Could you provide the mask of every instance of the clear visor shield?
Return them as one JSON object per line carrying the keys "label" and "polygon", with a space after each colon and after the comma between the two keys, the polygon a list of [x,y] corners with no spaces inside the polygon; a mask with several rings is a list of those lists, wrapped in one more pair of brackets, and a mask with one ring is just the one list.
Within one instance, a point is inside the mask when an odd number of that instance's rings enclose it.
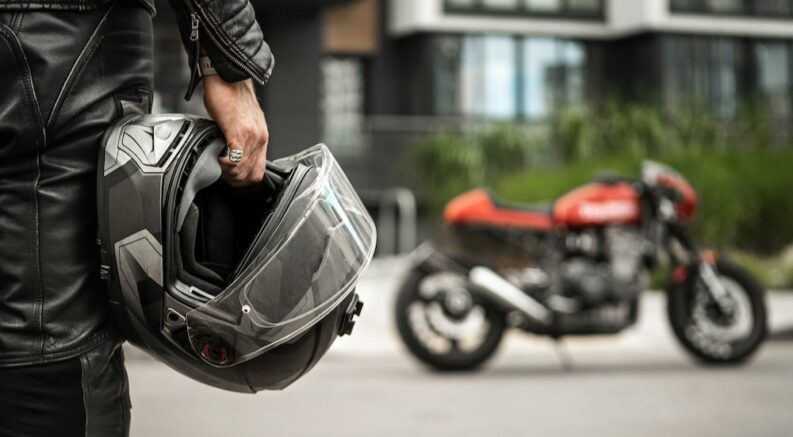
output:
{"label": "clear visor shield", "polygon": [[186,315],[188,335],[192,346],[200,356],[215,366],[231,366],[251,359],[301,334],[333,310],[352,293],[360,275],[372,258],[376,239],[374,223],[348,180],[326,146],[317,146],[303,153],[277,162],[281,166],[305,165],[316,176],[310,186],[297,195],[279,219],[279,223],[266,242],[256,242],[256,251],[225,291],[213,300]]}

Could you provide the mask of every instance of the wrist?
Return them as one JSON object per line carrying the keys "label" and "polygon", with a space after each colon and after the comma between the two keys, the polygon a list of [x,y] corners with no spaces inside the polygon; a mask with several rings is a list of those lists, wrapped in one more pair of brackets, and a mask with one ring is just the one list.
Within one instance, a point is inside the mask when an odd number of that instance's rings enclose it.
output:
{"label": "wrist", "polygon": [[253,85],[253,81],[250,79],[234,82],[228,82],[223,79],[218,75],[210,75],[203,78],[204,88],[210,87],[232,89],[239,91],[254,91]]}
{"label": "wrist", "polygon": [[214,76],[218,75],[218,74],[211,59],[207,56],[203,55],[199,57],[199,68],[202,77]]}

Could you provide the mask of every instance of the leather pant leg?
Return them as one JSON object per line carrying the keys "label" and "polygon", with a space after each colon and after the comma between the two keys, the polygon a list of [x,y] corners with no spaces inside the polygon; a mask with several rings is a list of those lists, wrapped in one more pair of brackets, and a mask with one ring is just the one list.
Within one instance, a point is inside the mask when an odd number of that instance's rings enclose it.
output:
{"label": "leather pant leg", "polygon": [[130,403],[127,374],[124,365],[123,348],[117,343],[106,343],[78,357],[47,364],[0,368],[0,437],[125,437],[129,435],[130,425]]}

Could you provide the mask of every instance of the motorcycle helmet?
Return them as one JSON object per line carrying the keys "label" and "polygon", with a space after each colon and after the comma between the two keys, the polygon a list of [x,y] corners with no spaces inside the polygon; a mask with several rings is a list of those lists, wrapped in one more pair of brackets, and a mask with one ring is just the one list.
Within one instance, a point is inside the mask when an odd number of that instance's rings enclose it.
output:
{"label": "motorcycle helmet", "polygon": [[355,293],[356,282],[372,258],[376,239],[374,223],[328,148],[321,144],[299,154],[269,163],[263,182],[247,188],[233,188],[222,181],[218,158],[227,148],[218,127],[209,120],[187,115],[135,115],[124,117],[105,134],[99,167],[98,192],[102,277],[107,283],[115,319],[128,340],[179,372],[198,381],[227,390],[242,392],[282,389],[305,374],[324,355],[337,336],[350,333],[362,306]]}

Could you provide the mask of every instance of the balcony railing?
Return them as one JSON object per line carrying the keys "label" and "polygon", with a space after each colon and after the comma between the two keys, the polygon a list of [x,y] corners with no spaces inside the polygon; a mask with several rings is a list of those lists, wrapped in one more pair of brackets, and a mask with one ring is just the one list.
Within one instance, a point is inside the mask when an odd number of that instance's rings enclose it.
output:
{"label": "balcony railing", "polygon": [[447,14],[466,14],[515,17],[519,16],[541,18],[570,19],[603,21],[605,17],[604,0],[591,0],[587,1],[575,0],[559,0],[548,2],[537,2],[533,0],[494,1],[489,0],[444,0],[444,9]]}
{"label": "balcony railing", "polygon": [[711,15],[729,17],[769,18],[776,19],[793,19],[793,0],[735,0],[731,1],[701,0],[671,0],[670,8],[673,13]]}

